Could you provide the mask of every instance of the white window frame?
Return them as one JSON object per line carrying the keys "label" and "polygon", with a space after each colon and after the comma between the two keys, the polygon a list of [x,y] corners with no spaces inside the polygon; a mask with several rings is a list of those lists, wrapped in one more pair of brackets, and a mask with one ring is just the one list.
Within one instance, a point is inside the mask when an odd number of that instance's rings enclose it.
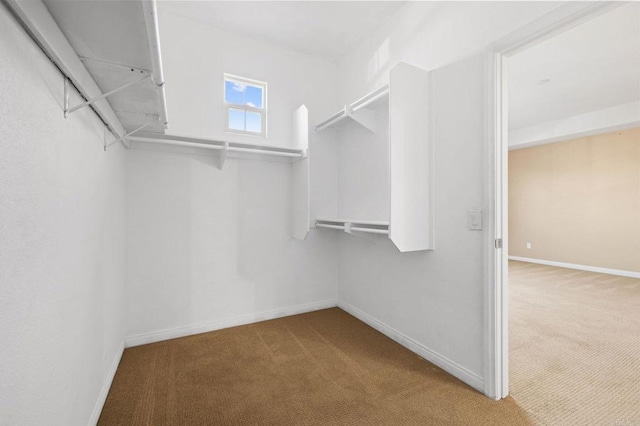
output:
{"label": "white window frame", "polygon": [[[225,122],[225,132],[229,133],[260,137],[265,138],[267,137],[267,83],[260,81],[234,75],[230,74],[224,73],[223,78],[223,95]],[[263,97],[262,108],[245,105],[230,103],[226,101],[226,82],[228,81],[249,85],[262,88],[262,93]],[[245,130],[246,128],[246,112],[258,112],[261,116],[261,132],[255,132],[230,128],[229,117],[230,109],[240,110],[245,111]]]}

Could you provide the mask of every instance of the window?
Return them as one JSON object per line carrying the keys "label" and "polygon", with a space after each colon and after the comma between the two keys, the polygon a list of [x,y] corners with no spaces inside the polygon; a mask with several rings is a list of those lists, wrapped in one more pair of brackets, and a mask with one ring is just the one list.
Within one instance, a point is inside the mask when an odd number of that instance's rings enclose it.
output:
{"label": "window", "polygon": [[238,133],[266,137],[266,83],[225,74],[224,79],[225,86],[224,90],[225,110],[225,128],[227,132]]}

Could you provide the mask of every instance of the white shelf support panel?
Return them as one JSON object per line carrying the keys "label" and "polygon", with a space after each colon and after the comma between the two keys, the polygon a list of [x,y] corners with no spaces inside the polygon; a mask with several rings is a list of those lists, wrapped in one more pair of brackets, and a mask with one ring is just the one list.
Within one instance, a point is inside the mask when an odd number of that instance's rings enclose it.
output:
{"label": "white shelf support panel", "polygon": [[346,105],[344,108],[321,123],[315,126],[315,132],[317,133],[329,128],[336,126],[348,118],[349,115],[347,109]]}
{"label": "white shelf support panel", "polygon": [[348,115],[350,119],[359,124],[366,129],[373,133],[377,132],[376,116],[375,111],[368,109],[363,108],[356,112],[350,110]]}
{"label": "white shelf support panel", "polygon": [[310,228],[310,159],[308,154],[309,136],[308,111],[305,105],[301,105],[293,114],[293,123],[292,134],[293,146],[301,150],[303,157],[292,163],[292,235],[294,239],[305,240]]}
{"label": "white shelf support panel", "polygon": [[433,141],[431,136],[432,122],[432,94],[430,73],[401,62],[391,72],[390,83],[391,87],[389,119],[390,123],[390,238],[401,252],[405,252],[434,249],[434,158]]}

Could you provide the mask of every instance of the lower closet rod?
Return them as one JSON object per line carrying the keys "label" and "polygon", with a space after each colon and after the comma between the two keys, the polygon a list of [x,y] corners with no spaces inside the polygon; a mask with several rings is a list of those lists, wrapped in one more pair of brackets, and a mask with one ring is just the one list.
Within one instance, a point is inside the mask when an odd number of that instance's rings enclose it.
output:
{"label": "lower closet rod", "polygon": [[356,227],[352,226],[351,229],[353,231],[370,233],[381,234],[389,234],[389,231],[384,229],[380,229],[366,228]]}
{"label": "lower closet rod", "polygon": [[318,224],[316,224],[316,227],[332,229],[344,230],[344,226],[340,225],[319,224]]}

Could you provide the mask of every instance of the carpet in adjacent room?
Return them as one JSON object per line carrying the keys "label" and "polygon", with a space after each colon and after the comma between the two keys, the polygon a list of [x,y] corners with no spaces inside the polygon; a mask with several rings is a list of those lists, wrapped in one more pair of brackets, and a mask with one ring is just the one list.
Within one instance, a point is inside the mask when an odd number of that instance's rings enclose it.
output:
{"label": "carpet in adjacent room", "polygon": [[640,279],[513,261],[509,261],[510,339],[510,393],[514,400],[529,414],[536,424],[569,426],[600,425],[640,426]]}

